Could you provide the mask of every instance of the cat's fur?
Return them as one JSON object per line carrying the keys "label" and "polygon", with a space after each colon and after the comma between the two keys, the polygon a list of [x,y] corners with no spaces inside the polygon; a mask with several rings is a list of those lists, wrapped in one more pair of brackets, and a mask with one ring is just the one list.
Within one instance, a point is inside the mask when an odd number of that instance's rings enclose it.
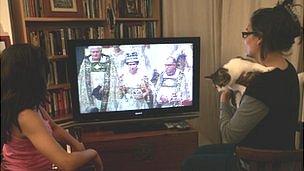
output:
{"label": "cat's fur", "polygon": [[247,83],[251,80],[241,80],[240,82],[240,76],[243,74],[247,74],[246,78],[248,79],[252,79],[257,73],[262,73],[271,71],[275,68],[273,67],[266,67],[262,65],[255,62],[254,59],[250,58],[246,58],[238,56],[239,57],[232,58],[229,62],[225,64],[221,67],[214,73],[209,76],[204,77],[210,79],[211,79],[216,88],[219,92],[229,89],[236,93],[235,96],[235,103],[231,103],[237,106],[235,107],[238,107],[242,96],[246,88],[246,81]]}

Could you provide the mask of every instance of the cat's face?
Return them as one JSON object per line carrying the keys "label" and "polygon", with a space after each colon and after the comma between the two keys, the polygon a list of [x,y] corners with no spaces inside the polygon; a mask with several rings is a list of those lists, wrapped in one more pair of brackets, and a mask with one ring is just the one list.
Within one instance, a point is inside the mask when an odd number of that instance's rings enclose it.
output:
{"label": "cat's face", "polygon": [[231,77],[229,73],[228,74],[228,69],[222,67],[220,68],[214,73],[209,76],[207,76],[204,78],[211,79],[214,85],[219,92],[220,92],[227,89],[228,88],[227,84],[228,85],[231,79]]}

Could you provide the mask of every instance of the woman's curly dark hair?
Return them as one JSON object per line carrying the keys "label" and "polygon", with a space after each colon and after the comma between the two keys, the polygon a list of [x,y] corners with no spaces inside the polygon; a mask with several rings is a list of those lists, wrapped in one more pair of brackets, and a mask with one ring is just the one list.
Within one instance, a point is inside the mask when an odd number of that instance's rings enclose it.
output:
{"label": "woman's curly dark hair", "polygon": [[287,0],[277,3],[276,7],[270,8],[264,8],[256,10],[252,15],[250,20],[252,29],[255,33],[256,31],[258,36],[262,38],[261,53],[261,58],[264,59],[269,52],[278,52],[285,53],[289,51],[295,41],[295,38],[301,36],[300,43],[303,38],[303,29],[300,24],[299,19],[293,11],[294,8],[299,5],[294,4],[292,0]]}

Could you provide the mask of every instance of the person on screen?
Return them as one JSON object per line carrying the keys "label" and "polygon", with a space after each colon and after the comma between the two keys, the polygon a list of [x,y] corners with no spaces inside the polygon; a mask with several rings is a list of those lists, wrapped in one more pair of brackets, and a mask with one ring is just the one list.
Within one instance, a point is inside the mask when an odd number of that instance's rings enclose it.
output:
{"label": "person on screen", "polygon": [[155,86],[157,82],[157,80],[158,80],[160,75],[158,71],[156,70],[158,69],[153,69],[153,71],[152,76],[150,80],[153,85]]}
{"label": "person on screen", "polygon": [[[192,99],[192,95],[193,73],[193,69],[189,64],[187,60],[189,57],[184,51],[179,52],[181,53],[177,55],[177,68],[181,70],[184,74],[186,78],[186,82],[188,89],[188,94],[190,99]],[[193,47],[189,46],[187,48],[191,47],[192,50],[192,48]]]}
{"label": "person on screen", "polygon": [[184,72],[185,70],[185,69],[189,68],[189,65],[186,58],[187,58],[187,55],[183,53],[182,53],[178,55],[177,60],[177,68]]}
{"label": "person on screen", "polygon": [[119,45],[115,45],[114,47],[113,45],[113,52],[112,56],[118,71],[122,69],[124,67],[125,61],[125,52],[121,49]]}
{"label": "person on screen", "polygon": [[189,94],[186,80],[185,75],[181,70],[177,68],[177,63],[176,59],[170,56],[166,59],[165,64],[165,71],[163,71],[160,75],[155,87],[156,106],[157,108],[162,107],[170,107],[181,106],[188,102],[189,104]]}
{"label": "person on screen", "polygon": [[117,70],[112,58],[108,55],[102,54],[102,46],[89,46],[90,56],[85,57],[80,67],[78,78],[80,105],[80,112],[85,113],[96,112],[110,110],[114,110],[115,106],[117,106],[115,99],[115,89],[117,74]]}
{"label": "person on screen", "polygon": [[137,52],[133,52],[131,53],[126,53],[126,63],[128,67],[128,71],[124,73],[123,73],[119,76],[118,85],[118,95],[119,101],[118,110],[128,110],[141,109],[145,109],[149,108],[150,96],[149,96],[151,92],[150,84],[148,78],[145,74],[145,72],[139,68],[138,69],[139,61]]}
{"label": "person on screen", "polygon": [[[274,70],[257,75],[250,81],[246,83],[246,78],[253,75],[244,73],[239,82],[247,86],[241,101],[239,108],[235,109],[230,105],[231,91],[223,91],[220,96],[219,123],[221,134],[223,144],[204,146],[200,147],[195,154],[187,159],[184,163],[184,170],[196,170],[197,166],[208,166],[215,170],[219,170],[216,166],[207,164],[217,158],[210,158],[211,155],[216,156],[227,156],[221,160],[232,161],[235,145],[258,149],[285,150],[295,150],[295,132],[298,126],[299,103],[300,99],[299,94],[299,82],[297,73],[294,67],[286,58],[290,53],[291,47],[295,42],[295,38],[299,37],[303,40],[303,29],[298,18],[293,11],[296,6],[292,0],[279,1],[273,8],[260,8],[253,12],[242,36],[244,40],[246,55],[256,59],[259,64],[269,67],[274,67]],[[248,170],[248,166],[246,162],[242,162],[243,170]],[[293,170],[291,166],[290,170]]]}
{"label": "person on screen", "polygon": [[[1,170],[22,170],[43,171],[52,169],[52,163],[59,167],[60,170],[75,170],[83,165],[90,162],[94,163],[96,170],[100,171],[103,170],[102,162],[100,157],[96,151],[92,149],[85,149],[83,144],[74,138],[66,131],[54,122],[43,106],[48,102],[47,83],[49,72],[49,62],[45,53],[39,48],[29,44],[14,44],[2,52],[0,56],[1,64],[1,141],[2,153]],[[68,153],[57,141],[68,144],[72,147],[72,153]]]}

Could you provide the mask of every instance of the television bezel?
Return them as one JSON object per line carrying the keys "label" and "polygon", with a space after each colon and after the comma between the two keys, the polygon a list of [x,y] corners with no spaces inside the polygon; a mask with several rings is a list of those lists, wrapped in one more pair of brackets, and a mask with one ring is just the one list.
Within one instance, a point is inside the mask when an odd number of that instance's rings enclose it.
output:
{"label": "television bezel", "polygon": [[[108,39],[68,40],[68,47],[67,52],[69,57],[68,60],[68,73],[70,84],[71,98],[72,106],[73,120],[81,122],[107,122],[111,123],[115,122],[125,122],[153,120],[168,120],[172,121],[177,120],[183,120],[196,117],[198,116],[200,101],[199,103],[200,75],[200,37],[169,37],[165,38],[140,38],[118,39]],[[119,45],[153,44],[178,44],[181,43],[193,43],[193,83],[192,106],[185,106],[170,108],[158,108],[146,109],[134,110],[118,111],[91,113],[81,114],[80,112],[77,69],[76,47],[100,45],[100,46]]]}

